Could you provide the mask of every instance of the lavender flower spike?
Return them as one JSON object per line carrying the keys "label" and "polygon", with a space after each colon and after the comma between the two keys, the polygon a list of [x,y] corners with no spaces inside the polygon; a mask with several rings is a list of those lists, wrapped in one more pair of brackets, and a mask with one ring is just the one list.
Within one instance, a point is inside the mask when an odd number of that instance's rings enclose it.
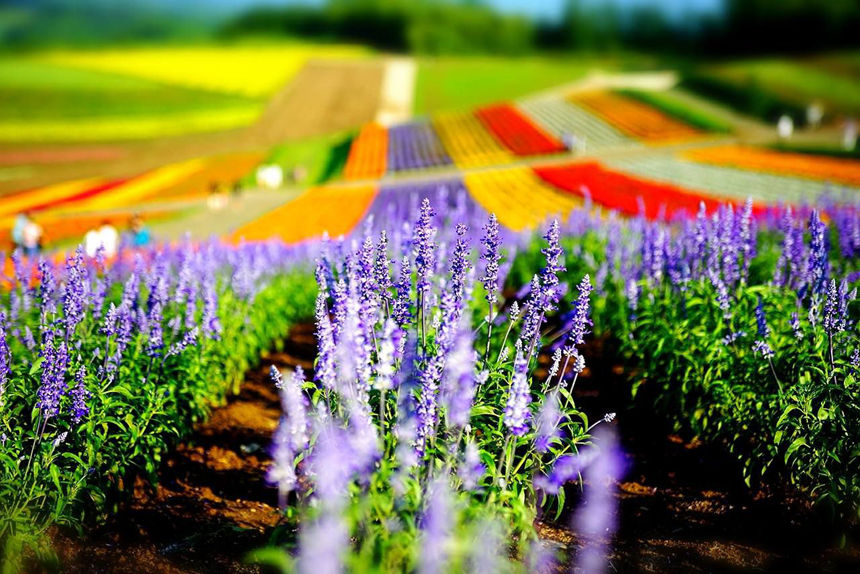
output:
{"label": "lavender flower spike", "polygon": [[504,415],[504,424],[514,436],[521,436],[528,432],[530,416],[529,406],[531,398],[527,369],[527,362],[523,356],[522,343],[518,341],[510,390]]}
{"label": "lavender flower spike", "polygon": [[488,302],[491,306],[495,304],[498,298],[499,292],[499,273],[500,251],[499,224],[495,215],[491,213],[487,224],[484,228],[485,233],[481,241],[483,248],[481,255],[481,259],[484,264],[484,273],[481,280],[485,290],[485,296]]}

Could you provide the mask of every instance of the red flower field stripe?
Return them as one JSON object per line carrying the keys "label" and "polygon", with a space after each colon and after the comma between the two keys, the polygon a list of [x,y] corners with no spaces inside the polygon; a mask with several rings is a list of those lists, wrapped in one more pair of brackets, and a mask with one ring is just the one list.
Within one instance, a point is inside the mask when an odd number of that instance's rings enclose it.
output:
{"label": "red flower field stripe", "polygon": [[85,190],[79,193],[61,198],[61,199],[49,201],[31,206],[30,209],[34,211],[38,211],[49,208],[53,208],[87,199],[101,194],[114,189],[131,181],[136,177],[131,178],[125,178],[110,180]]}
{"label": "red flower field stripe", "polygon": [[515,154],[521,156],[548,154],[562,152],[565,148],[563,144],[534,124],[530,120],[514,107],[508,104],[500,104],[481,108],[476,111],[477,116],[498,140]]}
{"label": "red flower field stripe", "polygon": [[[542,179],[558,188],[581,197],[588,197],[597,204],[628,215],[637,215],[643,212],[648,219],[670,218],[683,213],[691,215],[698,211],[700,203],[704,203],[708,213],[714,210],[721,204],[727,203],[726,199],[682,188],[668,184],[659,183],[609,170],[597,162],[589,162],[555,166],[534,167],[534,171]],[[761,213],[762,208],[758,206],[753,209],[756,214]]]}

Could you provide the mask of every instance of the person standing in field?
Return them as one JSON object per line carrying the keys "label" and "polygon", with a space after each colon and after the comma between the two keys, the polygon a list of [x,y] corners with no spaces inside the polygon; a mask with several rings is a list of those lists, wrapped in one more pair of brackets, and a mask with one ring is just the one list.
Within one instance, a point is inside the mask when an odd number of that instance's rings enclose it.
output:
{"label": "person standing in field", "polygon": [[14,225],[12,229],[11,236],[14,249],[23,249],[23,235],[24,229],[31,218],[29,212],[23,212],[16,215]]}
{"label": "person standing in field", "polygon": [[129,232],[128,237],[130,245],[136,248],[145,247],[151,242],[151,234],[142,217],[138,214],[134,214],[131,219],[129,225]]}
{"label": "person standing in field", "polygon": [[99,228],[91,230],[86,234],[84,242],[87,255],[94,258],[99,248],[103,248],[103,253],[106,258],[111,258],[117,254],[119,241],[119,235],[115,227],[111,224],[109,220],[104,220],[101,224]]}
{"label": "person standing in field", "polygon": [[43,246],[43,228],[28,215],[30,214],[25,214],[26,220],[21,230],[20,246],[26,256],[32,257],[36,256],[40,253]]}

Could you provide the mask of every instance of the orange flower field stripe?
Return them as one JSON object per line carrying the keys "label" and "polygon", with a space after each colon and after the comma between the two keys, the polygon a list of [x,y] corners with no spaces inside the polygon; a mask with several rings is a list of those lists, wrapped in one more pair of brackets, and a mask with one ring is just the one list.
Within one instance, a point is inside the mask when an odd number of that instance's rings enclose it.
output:
{"label": "orange flower field stripe", "polygon": [[473,173],[464,175],[464,182],[473,198],[488,212],[496,214],[501,224],[515,231],[537,227],[553,216],[564,218],[576,207],[583,205],[582,200],[558,191],[546,184],[528,167],[516,167],[490,171]]}
{"label": "orange flower field stripe", "polygon": [[384,175],[386,170],[388,135],[386,128],[376,123],[368,123],[361,130],[358,136],[353,140],[344,170],[344,177],[351,180],[366,179],[375,179]]}
{"label": "orange flower field stripe", "polygon": [[784,175],[788,174],[813,179],[827,180],[860,187],[860,161],[852,159],[844,159],[797,153],[785,152],[745,146],[730,145],[692,150],[684,153],[684,157],[697,162]]}
{"label": "orange flower field stripe", "polygon": [[160,191],[185,179],[202,170],[207,160],[203,159],[194,159],[159,167],[130,180],[107,193],[73,204],[74,211],[95,211],[131,207],[148,197],[152,197]]}
{"label": "orange flower field stripe", "polygon": [[433,127],[448,154],[458,167],[476,167],[507,163],[512,160],[511,154],[501,146],[478,118],[470,112],[450,112],[436,115],[432,121]]}
{"label": "orange flower field stripe", "polygon": [[100,178],[90,178],[54,184],[38,188],[9,197],[4,197],[0,203],[0,218],[14,215],[20,212],[44,206],[52,202],[61,202],[85,192],[90,189],[104,184],[107,180]]}
{"label": "orange flower field stripe", "polygon": [[679,141],[698,137],[704,135],[700,131],[669,116],[653,107],[615,93],[605,92],[590,92],[576,95],[569,98],[572,103],[579,104],[602,118],[625,133],[639,139],[652,142],[662,142]]}
{"label": "orange flower field stripe", "polygon": [[260,241],[272,238],[279,238],[288,243],[295,243],[322,236],[325,231],[333,238],[349,233],[365,215],[377,193],[376,187],[369,185],[351,188],[319,187],[310,189],[295,199],[251,222],[238,229],[233,235],[234,240]]}

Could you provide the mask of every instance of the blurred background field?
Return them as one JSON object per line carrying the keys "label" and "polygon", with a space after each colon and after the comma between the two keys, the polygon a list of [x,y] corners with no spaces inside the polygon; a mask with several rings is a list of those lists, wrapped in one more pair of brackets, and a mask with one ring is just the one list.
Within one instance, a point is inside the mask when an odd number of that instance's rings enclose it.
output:
{"label": "blurred background field", "polygon": [[[0,187],[2,244],[8,247],[14,215],[28,210],[44,225],[46,243],[57,247],[103,217],[119,222],[133,213],[149,214],[157,235],[169,240],[185,232],[229,236],[300,196],[311,186],[360,187],[462,180],[471,194],[485,197],[490,186],[507,181],[524,196],[544,197],[544,184],[521,171],[593,162],[619,176],[631,197],[652,185],[674,185],[705,198],[734,197],[742,191],[763,202],[775,200],[780,185],[792,201],[817,196],[828,182],[840,189],[856,187],[857,147],[846,143],[860,113],[859,7],[853,2],[702,0],[681,3],[659,0],[446,1],[364,0],[293,1],[205,0],[180,4],[162,0],[123,3],[100,0],[11,0],[0,6]],[[274,185],[259,178],[263,166],[272,166],[280,174]],[[777,121],[790,120],[790,136],[778,134]],[[326,225],[324,216],[308,234],[320,234]],[[269,226],[269,233],[293,237],[287,231]],[[756,152],[728,153],[726,145]],[[579,190],[585,179],[568,184]]]}

